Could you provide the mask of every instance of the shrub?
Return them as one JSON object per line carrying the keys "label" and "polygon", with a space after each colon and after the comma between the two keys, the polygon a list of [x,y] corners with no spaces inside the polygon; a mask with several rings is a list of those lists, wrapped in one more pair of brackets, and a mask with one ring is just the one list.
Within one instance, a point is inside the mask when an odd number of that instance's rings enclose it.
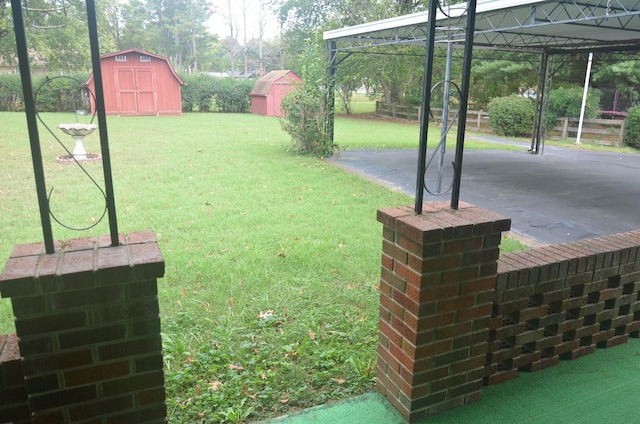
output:
{"label": "shrub", "polygon": [[17,74],[8,74],[4,75],[0,75],[0,111],[18,111],[24,109],[22,88],[20,76]]}
{"label": "shrub", "polygon": [[511,96],[507,97],[502,97],[494,98],[488,105],[489,122],[493,131],[500,135],[507,136],[522,136],[531,135],[533,125],[534,111],[534,106],[532,101],[526,97],[516,96]]}
{"label": "shrub", "polygon": [[182,109],[185,113],[194,111],[207,112],[213,111],[217,112],[244,113],[250,112],[250,92],[255,82],[254,80],[238,80],[230,78],[219,78],[203,74],[197,75],[181,75],[181,79],[188,85],[182,87]]}
{"label": "shrub", "polygon": [[323,42],[318,38],[315,42],[311,39],[306,39],[303,52],[300,56],[300,61],[302,65],[302,83],[284,98],[281,104],[283,115],[280,120],[282,128],[290,134],[292,138],[291,150],[297,154],[312,154],[319,157],[331,156],[336,146],[331,139],[331,135],[328,130],[328,123],[329,115],[326,109],[326,100],[329,93],[329,89],[332,85],[327,76],[325,70]]}
{"label": "shrub", "polygon": [[227,113],[245,113],[250,112],[251,108],[250,93],[256,80],[236,80],[228,78],[219,80],[214,93],[214,103],[216,111]]}
{"label": "shrub", "polygon": [[319,96],[303,84],[286,96],[281,103],[281,107],[283,114],[281,121],[282,128],[290,134],[292,138],[291,150],[298,154],[311,154],[321,157],[330,156],[334,150],[329,135],[326,130],[326,115],[324,98]]}
{"label": "shrub", "polygon": [[625,135],[624,140],[626,144],[632,147],[640,148],[640,105],[632,107],[628,110],[627,115],[625,127]]}
{"label": "shrub", "polygon": [[[562,117],[579,118],[581,110],[584,90],[584,88],[575,87],[571,88],[561,88],[553,90],[549,93],[549,104],[546,116],[547,129],[552,129],[556,124],[557,118]],[[584,119],[593,119],[598,117],[600,112],[599,107],[601,92],[596,89],[590,89],[586,101]]]}

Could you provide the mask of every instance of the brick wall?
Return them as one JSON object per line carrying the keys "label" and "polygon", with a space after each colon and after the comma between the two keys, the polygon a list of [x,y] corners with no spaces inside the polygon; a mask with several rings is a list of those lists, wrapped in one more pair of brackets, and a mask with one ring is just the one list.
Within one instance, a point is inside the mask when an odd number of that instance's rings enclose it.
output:
{"label": "brick wall", "polygon": [[599,347],[609,347],[624,343],[631,337],[640,337],[640,231],[511,253],[499,256],[500,234],[510,228],[510,220],[467,204],[454,211],[444,203],[424,204],[423,215],[416,216],[411,206],[378,210],[378,220],[384,225],[382,255],[377,383],[378,389],[410,423],[414,421],[479,400],[483,385],[494,384],[514,378],[522,371],[538,371],[557,364],[561,359],[574,359],[593,352]]}
{"label": "brick wall", "polygon": [[560,359],[574,359],[593,352],[598,347],[605,348],[624,343],[631,337],[640,337],[640,230],[611,236],[505,254],[500,258],[496,285],[496,294],[490,326],[489,350],[485,380],[485,384],[494,384],[516,377],[519,371],[537,371],[557,364]]}
{"label": "brick wall", "polygon": [[24,377],[21,365],[21,358],[19,350],[17,337],[14,333],[13,335],[0,335],[0,423],[26,424],[31,422],[30,411],[28,405],[27,391],[24,381]]}
{"label": "brick wall", "polygon": [[489,322],[492,309],[501,232],[510,229],[510,220],[470,205],[461,205],[459,210],[450,210],[448,203],[426,204],[423,215],[416,216],[411,207],[378,210],[378,220],[384,224],[383,237],[382,272],[380,286],[380,310],[377,378],[378,389],[396,408],[410,422],[479,400],[481,396],[489,335]]}
{"label": "brick wall", "polygon": [[75,239],[58,245],[55,254],[44,254],[42,244],[21,245],[15,248],[0,277],[0,294],[11,298],[22,360],[21,365],[29,398],[32,422],[63,423],[87,422],[96,423],[160,423],[166,420],[164,383],[157,290],[157,279],[164,274],[164,262],[152,232],[141,232],[121,237],[121,246],[109,247],[109,237]]}

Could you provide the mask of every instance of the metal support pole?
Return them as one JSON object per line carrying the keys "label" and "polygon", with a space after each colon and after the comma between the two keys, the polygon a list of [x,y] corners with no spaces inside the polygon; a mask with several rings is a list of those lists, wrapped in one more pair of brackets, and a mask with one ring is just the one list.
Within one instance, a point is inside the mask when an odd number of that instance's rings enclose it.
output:
{"label": "metal support pole", "polygon": [[458,209],[463,157],[464,141],[466,126],[467,108],[471,71],[471,67],[473,51],[473,44],[475,28],[475,21],[477,0],[469,0],[467,4],[467,10],[466,15],[467,19],[463,65],[460,99],[460,109],[454,167],[454,180],[451,201],[451,209]]}
{"label": "metal support pole", "polygon": [[548,55],[545,51],[541,57],[539,70],[536,96],[534,110],[534,118],[532,135],[531,140],[531,144],[529,150],[530,153],[537,153],[535,147],[538,134],[538,127],[543,124],[541,119],[543,104],[542,100],[543,96],[543,89],[546,79],[546,63]]}
{"label": "metal support pole", "polygon": [[102,72],[101,74],[100,52],[99,48],[95,4],[94,0],[86,0],[88,23],[89,37],[95,88],[95,102],[99,125],[99,129],[105,186],[106,201],[109,220],[111,243],[114,247],[119,245],[117,219],[116,215],[115,200],[112,177],[106,118],[106,114],[104,102]]}
{"label": "metal support pole", "polygon": [[546,51],[542,56],[541,67],[541,78],[538,90],[539,110],[536,110],[537,120],[537,128],[535,128],[535,146],[532,139],[531,153],[541,154],[541,144],[544,136],[546,124],[545,119],[545,113],[548,103],[548,94],[550,82],[549,75],[550,62],[549,59],[549,55]]}
{"label": "metal support pole", "polygon": [[441,140],[444,140],[440,151],[438,163],[437,186],[436,193],[442,193],[442,183],[444,168],[444,160],[446,152],[446,137],[448,132],[449,112],[450,87],[451,75],[451,66],[452,60],[453,44],[451,41],[451,37],[449,34],[449,41],[447,45],[447,55],[445,73],[442,119]]}
{"label": "metal support pole", "polygon": [[11,0],[11,4],[19,63],[24,99],[34,173],[44,240],[45,250],[47,254],[54,253],[54,246],[45,179],[36,115],[36,110],[29,65],[28,50],[22,10],[21,0]]}
{"label": "metal support pole", "polygon": [[427,29],[427,34],[425,50],[425,60],[423,80],[423,90],[420,123],[420,137],[419,144],[415,204],[415,213],[418,215],[422,214],[422,207],[424,195],[424,179],[426,164],[426,157],[429,115],[431,98],[431,93],[433,62],[435,47],[436,12],[438,4],[438,0],[433,0],[429,2]]}
{"label": "metal support pole", "polygon": [[587,99],[593,58],[593,53],[589,53],[586,73],[582,101],[577,136],[575,144],[580,144],[582,130]]}
{"label": "metal support pole", "polygon": [[335,41],[332,40],[328,42],[328,51],[329,59],[328,74],[329,78],[328,85],[328,90],[326,102],[327,114],[326,131],[330,139],[332,145],[334,145],[334,132],[335,110],[335,76],[337,65],[336,56],[337,58],[337,47]]}

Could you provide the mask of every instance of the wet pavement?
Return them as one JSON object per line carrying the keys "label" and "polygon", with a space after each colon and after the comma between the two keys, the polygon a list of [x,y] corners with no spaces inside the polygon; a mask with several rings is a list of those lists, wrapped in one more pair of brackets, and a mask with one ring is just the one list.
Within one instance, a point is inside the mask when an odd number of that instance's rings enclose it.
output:
{"label": "wet pavement", "polygon": [[[512,232],[541,244],[554,244],[633,230],[640,228],[640,154],[626,154],[583,150],[546,146],[541,156],[528,153],[528,143],[511,142],[492,137],[479,136],[474,138],[517,145],[519,150],[468,150],[464,152],[459,200],[499,213],[512,219]],[[387,186],[415,196],[417,160],[417,150],[350,150],[342,151],[330,160],[337,165]],[[426,175],[427,187],[432,192],[437,191],[436,183],[437,156]],[[453,152],[446,152],[443,181],[451,181],[452,173]],[[449,201],[452,195],[435,196],[425,192],[424,201]],[[442,183],[445,188],[450,184]]]}

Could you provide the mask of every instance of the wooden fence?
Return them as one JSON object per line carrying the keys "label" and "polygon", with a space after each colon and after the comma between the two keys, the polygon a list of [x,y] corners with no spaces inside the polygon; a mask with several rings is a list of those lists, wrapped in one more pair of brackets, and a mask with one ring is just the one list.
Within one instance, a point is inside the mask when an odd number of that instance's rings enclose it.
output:
{"label": "wooden fence", "polygon": [[[624,146],[625,120],[613,119],[591,119],[583,121],[581,141],[585,143],[619,146]],[[421,106],[397,105],[390,105],[384,102],[376,101],[376,115],[395,119],[419,122],[421,114]],[[556,126],[548,130],[546,135],[548,139],[561,140],[575,140],[577,136],[579,118],[572,118],[562,117],[557,119]],[[467,129],[473,131],[492,133],[487,111],[479,111],[467,110]],[[430,121],[442,121],[442,109],[431,108]],[[455,111],[449,111],[450,118],[454,117]]]}

